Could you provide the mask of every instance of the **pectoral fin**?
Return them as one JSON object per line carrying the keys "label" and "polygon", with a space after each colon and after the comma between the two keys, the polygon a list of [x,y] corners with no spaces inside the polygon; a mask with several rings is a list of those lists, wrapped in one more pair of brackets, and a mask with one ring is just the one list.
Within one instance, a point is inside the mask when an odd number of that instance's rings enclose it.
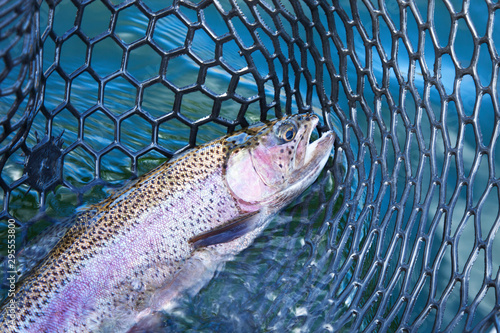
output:
{"label": "pectoral fin", "polygon": [[239,237],[240,237],[253,230],[259,225],[260,217],[257,211],[254,213],[246,214],[230,221],[225,225],[210,231],[203,233],[192,238],[189,241],[196,249],[212,245],[229,242]]}

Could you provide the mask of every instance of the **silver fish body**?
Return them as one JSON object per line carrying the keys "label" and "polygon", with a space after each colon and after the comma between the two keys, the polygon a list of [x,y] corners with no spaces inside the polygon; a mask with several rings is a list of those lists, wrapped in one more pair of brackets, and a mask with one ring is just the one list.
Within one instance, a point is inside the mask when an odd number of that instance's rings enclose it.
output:
{"label": "silver fish body", "polygon": [[[193,149],[153,170],[92,209],[93,214],[83,214],[51,251],[42,263],[19,284],[13,297],[4,304],[0,318],[3,332],[121,332],[136,327],[150,316],[167,308],[179,293],[189,289],[196,290],[209,278],[217,265],[247,247],[265,226],[271,217],[295,198],[316,179],[327,160],[335,137],[329,131],[313,143],[309,143],[310,136],[319,119],[314,115],[306,114],[290,116],[273,122],[256,125]],[[15,312],[8,305],[14,303]]]}

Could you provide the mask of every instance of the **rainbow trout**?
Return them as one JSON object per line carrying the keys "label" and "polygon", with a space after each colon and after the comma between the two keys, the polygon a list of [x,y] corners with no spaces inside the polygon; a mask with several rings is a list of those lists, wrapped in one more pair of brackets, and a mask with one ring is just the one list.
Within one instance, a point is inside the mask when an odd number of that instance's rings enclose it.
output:
{"label": "rainbow trout", "polygon": [[200,146],[176,157],[143,176],[101,203],[91,212],[82,214],[41,263],[17,287],[14,297],[6,300],[1,315],[1,332],[122,332],[137,328],[152,315],[168,308],[180,292],[199,289],[212,275],[218,264],[230,258],[248,246],[274,215],[288,204],[313,183],[326,163],[333,146],[334,136],[330,130],[310,144],[310,137],[319,120],[314,114],[302,114],[255,125]]}

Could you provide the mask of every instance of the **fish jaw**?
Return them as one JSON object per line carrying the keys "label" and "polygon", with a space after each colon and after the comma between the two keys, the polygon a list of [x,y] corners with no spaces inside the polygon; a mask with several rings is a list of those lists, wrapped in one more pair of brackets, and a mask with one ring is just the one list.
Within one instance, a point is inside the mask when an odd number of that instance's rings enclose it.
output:
{"label": "fish jaw", "polygon": [[319,139],[308,145],[304,159],[304,163],[296,170],[299,170],[290,176],[288,182],[288,186],[284,187],[278,196],[275,197],[265,204],[273,211],[281,210],[276,207],[283,207],[287,205],[291,202],[310,186],[311,186],[318,177],[327,162],[335,140],[335,135],[330,131],[324,133]]}
{"label": "fish jaw", "polygon": [[293,182],[299,182],[301,178],[312,179],[309,184],[313,182],[319,175],[319,174],[326,164],[334,144],[335,138],[333,131],[330,131],[323,133],[321,137],[306,146],[302,162],[297,168],[298,171],[291,178]]}
{"label": "fish jaw", "polygon": [[310,156],[314,149],[311,149],[311,144],[309,143],[313,131],[316,127],[319,122],[319,118],[315,115],[310,117],[310,125],[304,127],[304,133],[300,135],[302,135],[302,140],[300,140],[295,151],[293,158],[293,169],[299,169],[305,162],[305,158],[309,149]]}
{"label": "fish jaw", "polygon": [[265,130],[261,130],[251,139],[247,139],[249,143],[247,149],[238,149],[230,155],[226,172],[226,180],[228,187],[244,211],[248,212],[271,206],[279,210],[283,208],[309,186],[316,179],[326,163],[333,147],[335,136],[332,131],[325,132],[320,138],[310,143],[311,134],[319,122],[319,118],[312,114],[303,114],[290,116],[270,123]]}

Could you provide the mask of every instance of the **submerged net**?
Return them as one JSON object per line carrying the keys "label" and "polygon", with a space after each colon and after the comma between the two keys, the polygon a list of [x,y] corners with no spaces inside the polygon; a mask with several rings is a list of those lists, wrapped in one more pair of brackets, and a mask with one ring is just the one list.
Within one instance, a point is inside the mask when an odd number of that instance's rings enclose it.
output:
{"label": "submerged net", "polygon": [[[429,329],[435,331],[500,331],[500,241],[495,237],[500,223],[500,150],[498,143],[500,115],[498,85],[500,34],[500,5],[492,0],[469,2],[447,0],[411,1],[243,0],[199,1],[20,1],[0,1],[0,164],[1,240],[6,239],[9,218],[15,220],[18,249],[48,224],[74,214],[76,207],[106,198],[109,189],[148,170],[173,154],[250,123],[296,112],[317,112],[339,137],[335,155],[315,185],[280,217],[250,248],[230,263],[201,293],[185,301],[184,310],[166,316],[166,330],[194,329],[208,331],[408,331]],[[2,255],[8,250],[2,240]]]}

